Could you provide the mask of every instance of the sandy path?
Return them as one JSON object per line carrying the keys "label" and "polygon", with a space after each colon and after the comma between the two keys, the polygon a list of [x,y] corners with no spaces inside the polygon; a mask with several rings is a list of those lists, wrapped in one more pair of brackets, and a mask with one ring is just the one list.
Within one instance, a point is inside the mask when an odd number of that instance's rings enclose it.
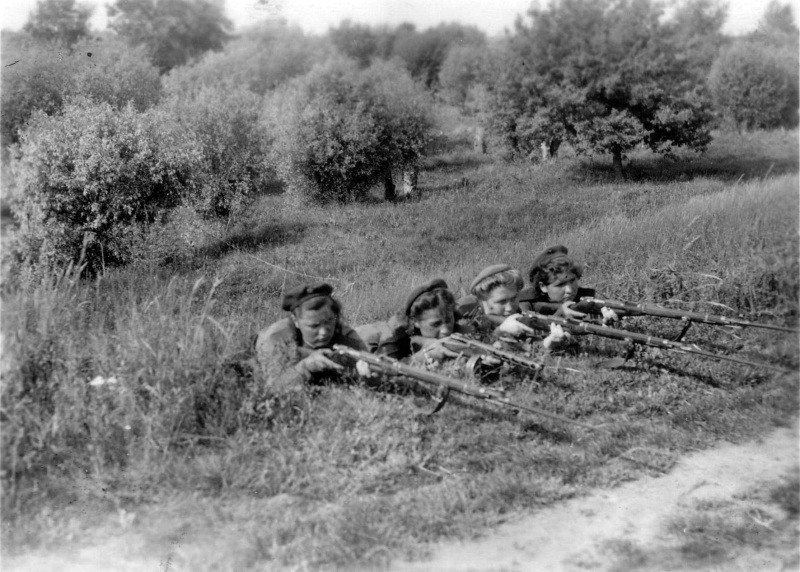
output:
{"label": "sandy path", "polygon": [[516,522],[502,525],[486,537],[476,541],[443,544],[435,550],[431,560],[417,563],[398,563],[392,568],[393,572],[427,571],[548,571],[607,570],[610,566],[602,552],[603,545],[609,541],[631,541],[644,546],[652,544],[661,533],[662,523],[677,510],[699,499],[729,498],[762,482],[775,481],[798,466],[800,454],[798,447],[798,429],[796,425],[790,429],[781,429],[760,440],[740,445],[730,444],[685,456],[669,474],[659,477],[646,477],[610,490],[604,490],[541,510]]}
{"label": "sandy path", "polygon": [[[780,429],[760,440],[740,445],[726,445],[685,456],[669,474],[659,477],[646,477],[610,490],[600,490],[588,496],[571,500],[520,518],[515,522],[502,525],[485,537],[476,541],[440,544],[430,561],[412,563],[398,562],[392,568],[392,572],[431,571],[470,571],[479,572],[607,570],[610,565],[601,550],[605,542],[627,540],[646,546],[659,536],[663,520],[682,506],[690,506],[696,499],[727,498],[763,482],[776,481],[796,467],[799,463],[798,429],[797,425],[789,429]],[[118,570],[128,572],[177,570],[176,566],[162,555],[146,554],[138,534],[110,539],[102,545],[51,552],[39,551],[14,558],[3,558],[1,569],[11,571],[95,571]]]}

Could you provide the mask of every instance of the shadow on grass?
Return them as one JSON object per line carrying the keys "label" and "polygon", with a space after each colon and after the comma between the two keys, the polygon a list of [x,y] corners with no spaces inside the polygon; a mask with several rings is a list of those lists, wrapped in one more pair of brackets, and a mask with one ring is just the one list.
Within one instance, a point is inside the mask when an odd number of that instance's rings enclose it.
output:
{"label": "shadow on grass", "polygon": [[251,252],[265,246],[279,246],[297,243],[303,239],[307,228],[307,224],[296,222],[273,222],[255,229],[234,233],[224,239],[203,247],[196,251],[196,256],[203,258],[219,258],[232,251],[240,251]]}
{"label": "shadow on grass", "polygon": [[490,155],[480,155],[473,152],[456,152],[432,156],[425,159],[421,167],[421,172],[429,172],[433,171],[442,172],[448,172],[459,171],[463,169],[476,168],[485,163],[491,163],[493,160]]}

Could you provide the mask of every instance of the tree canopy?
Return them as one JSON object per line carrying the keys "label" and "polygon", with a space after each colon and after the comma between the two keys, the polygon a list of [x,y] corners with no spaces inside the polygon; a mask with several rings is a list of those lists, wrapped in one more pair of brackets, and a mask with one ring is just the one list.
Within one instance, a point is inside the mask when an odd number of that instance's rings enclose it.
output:
{"label": "tree canopy", "polygon": [[109,27],[133,45],[143,45],[147,46],[154,64],[163,72],[185,63],[210,50],[219,50],[230,37],[232,22],[225,17],[222,2],[213,0],[117,0],[108,7]]}
{"label": "tree canopy", "polygon": [[39,0],[23,30],[37,40],[48,42],[55,42],[69,47],[82,37],[88,36],[90,32],[88,22],[93,10],[91,6],[78,3],[74,0]]}
{"label": "tree canopy", "polygon": [[518,21],[508,49],[507,64],[494,90],[492,107],[493,125],[515,151],[527,154],[544,142],[556,147],[560,141],[569,141],[578,152],[611,154],[616,170],[621,171],[623,155],[641,142],[657,152],[670,153],[676,145],[702,150],[710,140],[708,125],[711,118],[708,99],[682,57],[683,51],[672,23],[665,18],[660,5],[651,0],[558,0],[545,9],[533,7],[528,13],[531,22]]}

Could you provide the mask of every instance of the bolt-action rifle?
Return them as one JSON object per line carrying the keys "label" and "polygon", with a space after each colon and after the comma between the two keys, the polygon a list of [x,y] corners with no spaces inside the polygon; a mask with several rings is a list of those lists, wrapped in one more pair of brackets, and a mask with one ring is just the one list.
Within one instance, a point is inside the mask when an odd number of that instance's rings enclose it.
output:
{"label": "bolt-action rifle", "polygon": [[500,393],[483,387],[473,387],[452,378],[433,372],[411,366],[387,356],[378,355],[354,349],[347,346],[335,344],[330,352],[330,357],[335,361],[344,365],[351,366],[360,361],[366,362],[372,371],[392,377],[400,376],[412,379],[443,391],[442,398],[433,413],[441,409],[451,391],[465,395],[490,403],[515,410],[522,411],[592,430],[600,428],[534,407],[511,402]]}
{"label": "bolt-action rifle", "polygon": [[749,321],[737,318],[732,318],[708,313],[694,312],[665,308],[657,305],[610,300],[589,297],[583,298],[574,305],[573,309],[581,312],[599,314],[600,308],[605,307],[615,310],[619,310],[630,316],[639,316],[644,315],[682,320],[688,324],[683,333],[688,330],[688,325],[694,322],[714,325],[759,328],[774,330],[793,333],[798,333],[800,330],[788,327]]}
{"label": "bolt-action rifle", "polygon": [[676,351],[722,361],[727,361],[755,367],[772,369],[779,371],[787,371],[787,368],[759,362],[754,362],[731,356],[717,354],[703,350],[695,345],[610,327],[574,319],[543,315],[533,312],[523,312],[524,324],[543,330],[549,330],[551,324],[560,325],[564,330],[576,335],[591,334],[647,346]]}
{"label": "bolt-action rifle", "polygon": [[493,345],[477,341],[457,333],[453,333],[442,340],[443,345],[447,348],[457,352],[467,350],[485,356],[490,355],[504,362],[534,370],[540,370],[544,366],[540,363],[513,352],[494,347]]}

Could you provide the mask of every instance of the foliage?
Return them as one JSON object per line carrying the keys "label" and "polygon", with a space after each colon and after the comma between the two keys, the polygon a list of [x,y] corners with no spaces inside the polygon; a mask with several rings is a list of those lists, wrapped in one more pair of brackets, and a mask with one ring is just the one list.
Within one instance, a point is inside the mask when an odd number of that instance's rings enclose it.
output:
{"label": "foliage", "polygon": [[679,56],[682,50],[658,5],[650,0],[559,0],[546,9],[530,9],[530,25],[519,21],[509,49],[508,62],[493,93],[492,124],[515,152],[528,154],[542,143],[568,141],[580,153],[611,153],[616,168],[620,170],[623,155],[642,142],[657,152],[670,154],[677,145],[702,150],[711,141],[707,126],[710,119],[708,101]]}
{"label": "foliage", "polygon": [[205,53],[196,63],[175,68],[164,78],[166,87],[173,92],[180,90],[187,91],[204,86],[234,84],[244,86],[260,96],[291,79],[307,73],[315,62],[322,59],[323,46],[315,37],[305,35],[300,28],[288,26],[283,22],[273,23],[267,22],[248,29],[235,39],[226,44],[222,51]]}
{"label": "foliage", "polygon": [[233,25],[224,15],[222,2],[215,0],[117,0],[108,7],[109,27],[133,45],[143,45],[147,47],[153,63],[163,72],[184,64],[210,50],[219,50],[230,37],[229,31]]}
{"label": "foliage", "polygon": [[442,92],[451,103],[462,106],[466,101],[469,90],[479,84],[489,83],[487,79],[490,73],[489,68],[491,60],[487,46],[454,44],[449,49],[439,71],[438,82]]}
{"label": "foliage", "polygon": [[175,118],[179,127],[192,135],[201,153],[202,169],[193,175],[198,187],[189,201],[199,213],[208,217],[230,217],[240,213],[272,173],[266,160],[266,137],[259,119],[262,102],[261,98],[242,86],[230,85],[220,85],[211,87],[201,87],[193,92],[173,95],[163,106],[168,115]]}
{"label": "foliage", "polygon": [[717,107],[722,116],[741,128],[748,129],[773,128],[781,126],[790,127],[797,124],[797,109],[800,102],[798,95],[798,58],[796,49],[782,49],[753,41],[736,43],[722,52],[714,64],[709,77],[709,85]]}
{"label": "foliage", "polygon": [[414,164],[419,160],[431,125],[429,100],[399,65],[379,61],[362,71],[351,61],[332,60],[313,69],[309,74],[278,93],[268,105],[270,132],[276,137],[273,149],[278,173],[298,195],[322,201],[335,200],[343,201],[361,198],[395,165]]}
{"label": "foliage", "polygon": [[671,34],[674,45],[680,46],[680,50],[676,53],[676,57],[690,77],[699,84],[704,82],[721,48],[726,43],[726,38],[722,31],[722,27],[726,21],[728,8],[726,4],[710,0],[685,0],[677,5],[667,23],[667,33]]}
{"label": "foliage", "polygon": [[[115,37],[108,35],[102,38],[78,46],[81,51],[76,54],[77,63],[75,73],[75,93],[92,99],[98,102],[106,102],[117,108],[122,108],[130,102],[136,110],[142,111],[158,102],[161,95],[161,82],[158,69],[150,63],[144,46],[132,47],[128,46]],[[85,53],[87,57],[81,57]]]}
{"label": "foliage", "polygon": [[40,44],[26,40],[24,36],[2,32],[3,67],[2,78],[2,141],[4,146],[18,141],[18,132],[29,119],[34,110],[40,110],[50,115],[61,109],[64,98],[75,92],[75,58],[64,51],[53,46]]}
{"label": "foliage", "polygon": [[436,88],[441,67],[450,47],[454,45],[467,45],[484,46],[486,41],[485,36],[480,30],[473,26],[454,24],[441,24],[434,28],[430,28],[422,32],[418,32],[411,26],[398,28],[394,36],[393,47],[393,55],[400,58],[404,62],[412,77],[421,81],[428,88]]}
{"label": "foliage", "polygon": [[137,240],[141,239],[141,225],[155,221],[163,211],[176,205],[192,185],[191,173],[199,167],[199,155],[192,142],[167,115],[156,110],[138,113],[129,105],[119,111],[106,103],[95,103],[82,97],[67,103],[60,114],[50,116],[37,111],[22,134],[13,167],[20,193],[12,207],[21,227],[17,249],[22,260],[40,264],[45,269],[50,263],[60,265],[83,258],[89,272],[129,261],[133,256]]}
{"label": "foliage", "polygon": [[57,43],[65,47],[71,46],[82,37],[88,36],[90,32],[88,22],[93,9],[90,5],[79,4],[74,0],[38,0],[35,7],[23,29],[26,32],[38,41]]}
{"label": "foliage", "polygon": [[23,37],[3,33],[4,62],[9,58],[14,65],[3,68],[2,111],[2,140],[7,145],[18,141],[18,132],[36,109],[50,115],[60,112],[65,100],[71,96],[82,95],[99,102],[106,102],[117,108],[123,107],[130,101],[138,111],[154,104],[160,96],[161,88],[158,70],[151,65],[142,48],[131,48],[108,36],[76,44],[70,52],[54,45],[28,41]]}
{"label": "foliage", "polygon": [[376,35],[369,26],[352,22],[348,19],[344,19],[338,27],[329,29],[328,35],[334,46],[344,55],[356,61],[362,67],[368,66],[377,52],[378,47]]}

